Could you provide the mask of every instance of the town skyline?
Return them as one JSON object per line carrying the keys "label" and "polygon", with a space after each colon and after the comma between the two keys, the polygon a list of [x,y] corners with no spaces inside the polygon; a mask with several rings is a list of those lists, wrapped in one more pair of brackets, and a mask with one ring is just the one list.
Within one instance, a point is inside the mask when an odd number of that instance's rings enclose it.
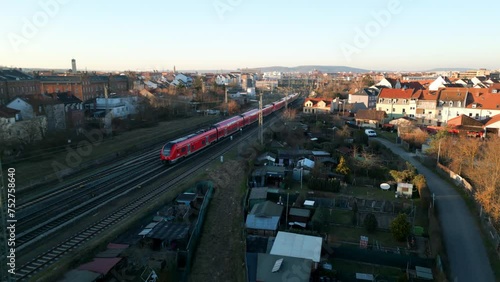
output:
{"label": "town skyline", "polygon": [[[201,2],[189,1],[174,3],[151,2],[146,5],[132,7],[126,3],[114,1],[103,3],[92,1],[84,3],[66,0],[9,2],[0,13],[6,23],[0,41],[4,47],[0,56],[0,63],[6,67],[29,68],[68,69],[70,59],[76,58],[79,70],[171,70],[175,65],[178,70],[231,70],[272,66],[330,65],[351,67],[377,71],[426,71],[438,68],[499,69],[500,65],[491,59],[500,40],[480,30],[496,28],[491,20],[500,3],[488,3],[489,8],[468,6],[469,21],[455,15],[463,13],[463,6],[441,3],[425,4],[402,0],[393,0],[375,3],[367,1],[337,4],[321,0],[313,4],[301,3],[223,0]],[[466,33],[475,35],[468,39]]]}

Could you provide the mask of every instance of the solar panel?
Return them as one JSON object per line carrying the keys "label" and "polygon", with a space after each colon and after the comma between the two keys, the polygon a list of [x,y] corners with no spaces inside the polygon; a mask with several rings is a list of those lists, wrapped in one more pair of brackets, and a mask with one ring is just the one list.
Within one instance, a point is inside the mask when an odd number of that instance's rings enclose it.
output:
{"label": "solar panel", "polygon": [[283,262],[283,258],[279,259],[275,262],[275,263],[272,270],[273,274],[275,272],[278,272]]}

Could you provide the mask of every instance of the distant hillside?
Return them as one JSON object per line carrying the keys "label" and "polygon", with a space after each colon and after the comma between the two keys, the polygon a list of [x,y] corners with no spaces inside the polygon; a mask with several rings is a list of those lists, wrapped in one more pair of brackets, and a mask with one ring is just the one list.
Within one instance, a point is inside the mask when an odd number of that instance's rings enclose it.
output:
{"label": "distant hillside", "polygon": [[360,73],[364,73],[369,72],[369,70],[349,67],[345,66],[332,66],[310,65],[303,66],[290,67],[276,66],[266,67],[254,68],[259,69],[263,72],[277,71],[280,72],[294,72],[307,73],[311,71],[316,70],[326,73],[347,72]]}

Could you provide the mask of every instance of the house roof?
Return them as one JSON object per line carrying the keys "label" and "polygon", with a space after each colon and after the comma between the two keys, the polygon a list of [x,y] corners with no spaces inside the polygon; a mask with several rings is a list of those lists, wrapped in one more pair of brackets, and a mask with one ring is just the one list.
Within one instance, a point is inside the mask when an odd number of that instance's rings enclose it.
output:
{"label": "house roof", "polygon": [[163,221],[158,223],[147,235],[147,237],[164,241],[177,240],[185,238],[188,236],[190,225],[188,224]]}
{"label": "house roof", "polygon": [[406,99],[410,99],[415,90],[416,89],[394,89],[384,88],[380,90],[379,98],[391,98]]}
{"label": "house roof", "polygon": [[[292,276],[294,281],[301,282],[306,282],[310,281],[312,265],[312,260],[308,259],[290,257],[278,255],[259,253],[257,256],[257,268],[256,281],[288,281]],[[295,275],[299,270],[300,275]]]}
{"label": "house roof", "polygon": [[93,282],[97,280],[102,274],[91,271],[74,269],[69,271],[65,273],[64,277],[58,282]]}
{"label": "house roof", "polygon": [[0,117],[7,118],[14,118],[16,115],[17,114],[21,112],[18,110],[9,108],[4,105],[0,105]]}
{"label": "house roof", "polygon": [[439,93],[439,100],[444,101],[465,101],[466,98],[469,90],[469,88],[456,88],[448,89],[444,88],[446,89],[441,89]]}
{"label": "house roof", "polygon": [[[485,127],[489,127],[500,128],[500,114],[498,114],[494,116],[483,126]],[[494,124],[499,123],[496,125]]]}
{"label": "house roof", "polygon": [[311,212],[309,209],[291,208],[289,212],[289,215],[304,217],[309,217]]}
{"label": "house roof", "polygon": [[306,98],[304,102],[304,104],[309,101],[311,101],[313,104],[313,108],[315,105],[316,107],[319,102],[323,102],[325,103],[325,107],[330,107],[332,101],[330,99],[318,98]]}
{"label": "house roof", "polygon": [[283,211],[283,206],[270,201],[266,201],[266,202],[255,204],[250,213],[258,217],[264,217],[281,216],[281,215]]}
{"label": "house roof", "polygon": [[265,230],[269,230],[274,231],[278,229],[279,222],[280,220],[280,216],[264,217],[257,216],[253,214],[249,214],[247,217],[246,222],[246,228],[250,229]]}
{"label": "house roof", "polygon": [[267,188],[263,187],[265,188],[252,188],[250,192],[249,199],[266,199],[267,197]]}
{"label": "house roof", "polygon": [[438,92],[436,91],[422,90],[418,90],[414,92],[412,96],[412,99],[437,101],[437,100],[439,97]]}
{"label": "house roof", "polygon": [[379,121],[384,119],[386,114],[385,111],[381,111],[370,109],[362,109],[357,112],[355,116],[355,119],[372,120]]}
{"label": "house roof", "polygon": [[310,259],[315,262],[319,262],[320,261],[322,245],[322,238],[318,237],[284,232],[279,231],[277,235],[271,250],[270,254],[277,255],[293,257],[298,258]]}
{"label": "house roof", "polygon": [[405,82],[401,83],[401,88],[412,89],[418,90],[423,89],[424,89],[424,87],[420,82],[416,81],[407,81],[409,82]]}
{"label": "house roof", "polygon": [[463,114],[459,116],[448,120],[447,124],[451,126],[457,127],[461,127],[465,126],[470,127],[483,127],[483,123],[474,119]]}
{"label": "house roof", "polygon": [[94,258],[94,260],[93,261],[82,265],[77,268],[80,270],[86,270],[98,273],[105,275],[117,264],[123,259],[121,258]]}
{"label": "house roof", "polygon": [[474,104],[476,104],[475,107],[485,109],[500,110],[500,92],[499,94],[495,93],[489,93],[487,89],[476,88],[468,90],[470,94],[469,96],[472,101],[465,106],[468,108],[473,108]]}
{"label": "house roof", "polygon": [[10,70],[0,70],[0,81],[27,80],[32,80],[34,79],[33,76],[27,74],[21,71],[14,69]]}

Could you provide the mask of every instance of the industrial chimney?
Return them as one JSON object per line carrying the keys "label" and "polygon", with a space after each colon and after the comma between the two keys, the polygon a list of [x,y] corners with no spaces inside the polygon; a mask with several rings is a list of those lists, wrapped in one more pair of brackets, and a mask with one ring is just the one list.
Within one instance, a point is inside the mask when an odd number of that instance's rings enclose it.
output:
{"label": "industrial chimney", "polygon": [[76,60],[74,59],[72,59],[71,63],[72,61],[72,73],[75,74],[76,74],[77,71],[76,66]]}

